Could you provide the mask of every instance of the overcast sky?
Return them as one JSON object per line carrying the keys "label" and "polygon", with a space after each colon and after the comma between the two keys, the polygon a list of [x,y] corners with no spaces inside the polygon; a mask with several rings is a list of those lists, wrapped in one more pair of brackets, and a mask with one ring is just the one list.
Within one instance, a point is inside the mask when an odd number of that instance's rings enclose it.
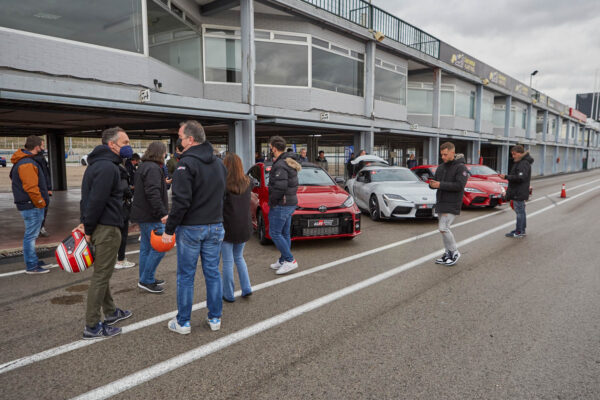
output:
{"label": "overcast sky", "polygon": [[533,78],[533,87],[568,106],[575,107],[575,94],[593,91],[595,70],[600,70],[600,0],[504,0],[498,1],[462,0],[372,0],[373,4],[431,34],[475,58],[528,85],[530,72],[540,70]]}

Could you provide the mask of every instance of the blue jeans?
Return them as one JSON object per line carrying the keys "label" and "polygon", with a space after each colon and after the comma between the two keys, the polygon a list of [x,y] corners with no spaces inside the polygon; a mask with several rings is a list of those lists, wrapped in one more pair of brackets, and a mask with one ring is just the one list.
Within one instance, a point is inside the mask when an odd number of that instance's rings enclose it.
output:
{"label": "blue jeans", "polygon": [[208,318],[220,318],[222,314],[222,285],[219,267],[221,246],[225,232],[222,223],[217,224],[185,226],[181,224],[176,231],[177,257],[177,304],[178,308],[177,321],[182,326],[191,319],[194,291],[194,281],[198,259],[200,256],[206,285]]}
{"label": "blue jeans", "polygon": [[35,248],[35,243],[40,231],[44,217],[44,208],[34,208],[27,210],[22,210],[20,211],[25,223],[25,232],[23,242],[23,251],[26,269],[30,271],[36,269],[38,266],[38,259]]}
{"label": "blue jeans", "polygon": [[290,262],[294,261],[294,257],[291,252],[291,238],[290,234],[292,215],[296,209],[296,206],[276,206],[271,208],[268,215],[269,221],[269,233],[277,249],[280,251],[281,255],[278,261],[281,263],[285,261]]}
{"label": "blue jeans", "polygon": [[139,282],[146,284],[151,284],[155,282],[155,274],[157,267],[166,253],[154,251],[150,243],[151,232],[156,229],[160,232],[164,232],[164,225],[158,221],[154,223],[139,223],[141,235],[139,259]]}
{"label": "blue jeans", "polygon": [[245,243],[234,244],[229,242],[223,241],[221,249],[221,254],[223,262],[222,272],[223,278],[223,297],[228,300],[231,301],[235,300],[234,293],[233,263],[235,262],[242,291],[242,297],[252,292],[252,291],[246,263],[243,256],[243,252]]}
{"label": "blue jeans", "polygon": [[513,204],[516,215],[516,231],[519,233],[526,233],[526,218],[525,201],[521,201],[513,200]]}

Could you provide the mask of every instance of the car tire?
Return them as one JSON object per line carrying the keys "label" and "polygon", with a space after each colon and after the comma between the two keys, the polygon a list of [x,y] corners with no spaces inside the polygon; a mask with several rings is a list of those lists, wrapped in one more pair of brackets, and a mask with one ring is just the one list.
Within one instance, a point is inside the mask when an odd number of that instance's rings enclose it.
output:
{"label": "car tire", "polygon": [[374,194],[372,194],[369,200],[369,214],[370,218],[374,221],[379,221],[381,218],[381,214],[380,209],[377,198]]}
{"label": "car tire", "polygon": [[267,239],[266,236],[266,228],[265,223],[262,212],[258,210],[257,217],[257,231],[259,242],[262,245],[267,245],[271,243],[271,240]]}

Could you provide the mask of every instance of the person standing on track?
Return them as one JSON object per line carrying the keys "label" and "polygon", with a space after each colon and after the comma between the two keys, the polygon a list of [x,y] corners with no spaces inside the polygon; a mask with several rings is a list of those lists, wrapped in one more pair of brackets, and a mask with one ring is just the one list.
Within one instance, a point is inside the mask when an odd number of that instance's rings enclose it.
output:
{"label": "person standing on track", "polygon": [[522,238],[526,236],[526,215],[525,202],[529,197],[529,191],[531,176],[531,165],[535,160],[525,151],[522,145],[517,145],[511,148],[511,156],[513,157],[514,163],[509,174],[500,174],[500,177],[508,180],[508,186],[506,195],[506,199],[512,201],[516,217],[516,229],[504,235],[507,237],[516,238]]}
{"label": "person standing on track", "polygon": [[465,164],[464,156],[461,154],[455,154],[455,147],[453,143],[449,142],[445,142],[440,146],[441,156],[443,163],[438,166],[433,179],[429,181],[430,188],[437,189],[435,209],[438,215],[439,225],[439,230],[442,236],[445,249],[445,253],[439,258],[435,260],[435,263],[449,266],[455,265],[460,257],[460,253],[450,227],[454,220],[460,213],[462,205],[464,190],[468,177],[468,171]]}

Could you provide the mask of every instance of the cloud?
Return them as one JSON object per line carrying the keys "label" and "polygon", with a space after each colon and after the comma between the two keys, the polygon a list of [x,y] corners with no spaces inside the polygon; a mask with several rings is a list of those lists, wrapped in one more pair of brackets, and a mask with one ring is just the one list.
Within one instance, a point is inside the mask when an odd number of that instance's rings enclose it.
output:
{"label": "cloud", "polygon": [[540,71],[533,81],[533,87],[567,105],[574,106],[576,93],[593,91],[595,70],[600,69],[600,42],[597,37],[600,20],[600,0],[576,0],[568,2],[556,0],[506,0],[499,2],[467,0],[449,0],[442,2],[438,0],[374,0],[373,4],[433,35],[439,39],[455,47],[524,83],[529,84],[529,75],[534,69]]}

